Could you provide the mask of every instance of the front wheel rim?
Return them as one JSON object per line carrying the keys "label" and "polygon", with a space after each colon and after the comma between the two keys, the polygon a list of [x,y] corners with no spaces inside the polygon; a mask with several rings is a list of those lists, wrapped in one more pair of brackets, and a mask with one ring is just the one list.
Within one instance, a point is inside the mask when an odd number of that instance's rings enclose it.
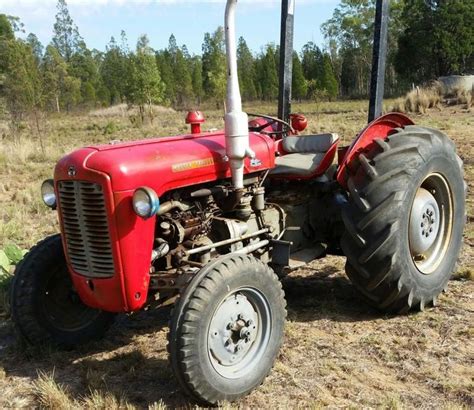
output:
{"label": "front wheel rim", "polygon": [[417,192],[411,208],[409,226],[409,243],[412,260],[418,271],[425,275],[430,275],[438,268],[446,255],[451,238],[453,219],[453,205],[452,194],[447,181],[441,174],[435,173],[429,175],[422,183]]}
{"label": "front wheel rim", "polygon": [[68,272],[61,268],[57,268],[51,275],[40,294],[40,307],[44,316],[53,328],[65,332],[73,332],[82,330],[99,317],[102,311],[91,308],[82,303],[79,296],[75,291]]}
{"label": "front wheel rim", "polygon": [[208,331],[208,353],[210,361],[214,369],[220,376],[230,379],[236,379],[248,376],[259,363],[264,355],[270,340],[271,326],[271,310],[267,299],[261,292],[254,288],[245,287],[229,293],[222,301],[213,314]]}

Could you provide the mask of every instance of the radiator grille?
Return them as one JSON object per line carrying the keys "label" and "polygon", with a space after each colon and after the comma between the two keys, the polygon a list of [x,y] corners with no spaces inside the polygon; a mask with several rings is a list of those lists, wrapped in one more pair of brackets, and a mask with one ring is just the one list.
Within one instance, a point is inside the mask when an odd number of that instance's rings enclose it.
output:
{"label": "radiator grille", "polygon": [[63,226],[67,247],[67,252],[74,271],[85,276],[95,278],[105,278],[112,277],[115,273],[105,202],[102,187],[98,184],[81,181],[62,181],[58,183],[59,193],[59,203],[62,216]]}

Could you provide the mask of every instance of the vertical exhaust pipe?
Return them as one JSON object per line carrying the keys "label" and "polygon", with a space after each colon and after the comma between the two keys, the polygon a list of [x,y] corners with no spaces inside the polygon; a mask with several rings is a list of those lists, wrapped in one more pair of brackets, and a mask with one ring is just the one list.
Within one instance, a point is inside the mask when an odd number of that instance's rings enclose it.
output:
{"label": "vertical exhaust pipe", "polygon": [[237,65],[237,48],[235,24],[235,11],[238,0],[227,0],[225,16],[225,27],[227,70],[227,88],[226,103],[225,126],[226,148],[226,154],[229,159],[232,178],[232,183],[235,190],[243,189],[244,185],[243,183],[244,169],[244,160],[248,157],[253,158],[255,155],[249,145],[248,117],[246,113],[242,111],[242,106],[241,95],[239,85]]}

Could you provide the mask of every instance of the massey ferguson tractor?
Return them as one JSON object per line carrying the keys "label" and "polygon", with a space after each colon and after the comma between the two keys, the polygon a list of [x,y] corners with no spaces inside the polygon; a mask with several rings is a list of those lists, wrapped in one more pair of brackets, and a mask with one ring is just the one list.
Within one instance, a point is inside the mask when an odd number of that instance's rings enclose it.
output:
{"label": "massey ferguson tractor", "polygon": [[[228,75],[224,131],[202,132],[200,112],[190,113],[191,134],[82,148],[62,158],[55,168],[53,180],[44,181],[41,191],[45,204],[58,212],[61,233],[44,239],[31,250],[17,268],[11,292],[12,317],[19,334],[33,345],[46,343],[70,347],[102,337],[118,313],[132,313],[154,304],[175,303],[170,315],[168,348],[172,369],[183,390],[200,403],[214,404],[222,400],[235,401],[260,385],[271,370],[282,343],[286,313],[285,297],[280,280],[290,272],[328,254],[345,255],[347,276],[368,302],[386,312],[408,312],[436,304],[437,296],[446,288],[460,251],[465,220],[465,188],[462,166],[452,141],[440,131],[416,125],[407,117],[396,112],[380,116],[380,103],[372,121],[348,147],[340,147],[338,134],[303,135],[307,120],[301,115],[288,115],[290,66],[294,1],[283,0],[282,48],[280,119],[256,114],[250,122],[242,107],[237,71],[235,17],[236,0],[227,0],[225,23]],[[374,66],[375,101],[379,102],[386,41],[386,0],[378,0]]]}

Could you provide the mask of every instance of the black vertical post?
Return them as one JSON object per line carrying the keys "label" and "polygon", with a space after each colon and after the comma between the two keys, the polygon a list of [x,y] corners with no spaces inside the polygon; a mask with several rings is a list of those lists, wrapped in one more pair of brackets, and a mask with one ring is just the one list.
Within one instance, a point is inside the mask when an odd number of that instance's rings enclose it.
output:
{"label": "black vertical post", "polygon": [[293,54],[294,21],[295,0],[282,0],[281,25],[280,52],[279,83],[279,92],[278,117],[284,121],[288,121],[291,110]]}
{"label": "black vertical post", "polygon": [[387,51],[388,29],[389,9],[389,0],[376,0],[376,10],[374,30],[374,35],[373,54],[371,80],[369,114],[368,121],[370,122],[382,115],[384,91],[385,74]]}

